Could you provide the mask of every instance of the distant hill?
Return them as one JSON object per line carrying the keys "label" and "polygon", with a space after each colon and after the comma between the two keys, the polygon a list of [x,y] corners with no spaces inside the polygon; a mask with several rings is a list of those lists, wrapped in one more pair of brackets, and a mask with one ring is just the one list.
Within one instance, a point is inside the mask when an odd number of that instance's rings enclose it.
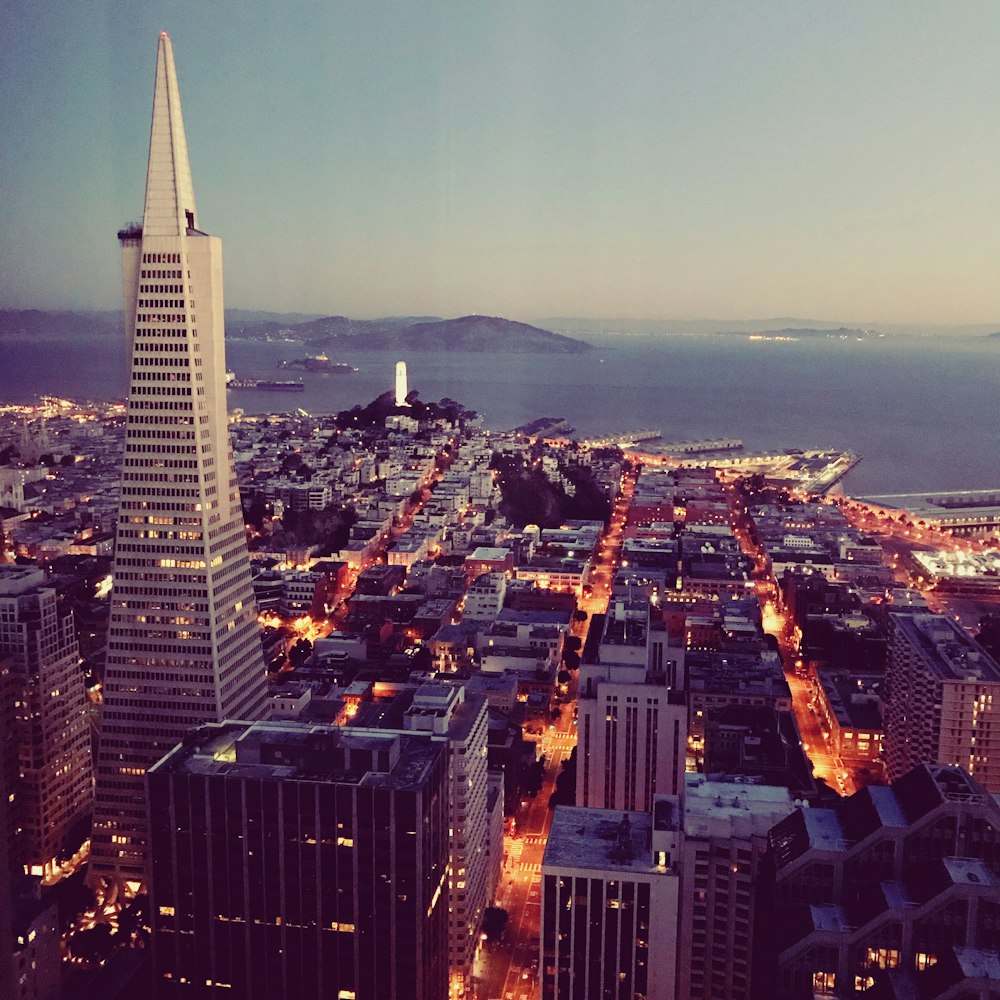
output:
{"label": "distant hill", "polygon": [[358,320],[340,316],[331,316],[283,327],[279,333],[318,348],[351,346],[376,350],[440,351],[480,352],[499,351],[525,353],[579,353],[592,349],[592,344],[526,324],[498,317],[471,315],[453,319],[417,317],[397,317],[372,320]]}
{"label": "distant hill", "polygon": [[[122,310],[87,311],[5,310],[0,309],[0,338],[26,338],[107,335],[121,335],[124,331]],[[291,324],[298,324],[316,318],[316,314],[288,313],[273,313],[235,309],[225,309],[226,330],[229,335],[238,335],[247,332],[261,335],[268,330],[276,331]]]}
{"label": "distant hill", "polygon": [[116,313],[25,310],[0,310],[0,339],[39,339],[49,337],[88,336],[102,336],[113,335],[123,330],[120,311]]}
{"label": "distant hill", "polygon": [[[225,315],[227,336],[248,339],[288,338],[319,348],[334,345],[369,349],[478,352],[499,351],[526,353],[579,353],[593,349],[589,343],[530,325],[502,318],[473,315],[452,319],[432,317],[394,317],[372,320],[358,320],[340,316],[318,317],[306,314],[289,314],[227,309]],[[90,312],[69,312],[30,310],[0,310],[0,339],[28,339],[122,335],[123,325],[120,311]]]}

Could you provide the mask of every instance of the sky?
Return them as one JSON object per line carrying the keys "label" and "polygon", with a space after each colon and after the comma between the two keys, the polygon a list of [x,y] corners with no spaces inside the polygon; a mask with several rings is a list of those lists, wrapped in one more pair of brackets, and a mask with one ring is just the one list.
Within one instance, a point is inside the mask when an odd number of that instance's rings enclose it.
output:
{"label": "sky", "polygon": [[599,3],[582,0],[267,2],[259,0],[142,3],[9,0],[0,17],[0,307],[86,309],[121,305],[117,228],[141,216],[157,34],[167,29],[173,40],[201,227],[223,239],[227,306],[357,316],[490,314],[525,320],[559,316],[684,319],[795,316],[857,323],[1000,324],[1000,5],[993,0],[810,3],[805,0]]}

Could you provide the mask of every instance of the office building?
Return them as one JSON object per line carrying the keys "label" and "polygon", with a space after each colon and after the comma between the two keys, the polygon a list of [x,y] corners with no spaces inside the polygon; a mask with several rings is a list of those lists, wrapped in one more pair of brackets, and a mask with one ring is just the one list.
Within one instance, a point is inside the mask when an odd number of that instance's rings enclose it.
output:
{"label": "office building", "polygon": [[145,771],[198,723],[228,718],[255,719],[264,714],[265,678],[240,501],[227,428],[221,242],[199,229],[170,38],[164,32],[159,38],[143,224],[121,230],[125,310],[131,372],[116,549],[92,845],[91,874],[142,883],[146,873]]}
{"label": "office building", "polygon": [[672,1000],[675,992],[679,882],[677,863],[681,833],[677,799],[658,798],[652,811],[622,811],[558,806],[554,815],[542,863],[541,996],[543,1000]]}
{"label": "office building", "polygon": [[[684,691],[670,683],[682,680],[684,650],[665,645],[666,632],[649,629],[649,609],[647,601],[615,602],[607,615],[596,663],[583,663],[579,670],[577,805],[583,807],[648,811],[657,793],[680,796],[683,786],[687,740],[687,705]],[[658,642],[649,642],[651,634]]]}
{"label": "office building", "polygon": [[[426,682],[419,685],[360,682],[356,698],[349,687],[339,719],[350,734],[395,735],[422,738],[441,744],[446,750],[448,795],[447,804],[449,865],[446,898],[448,913],[448,961],[452,987],[465,989],[479,942],[483,913],[494,897],[503,849],[503,798],[500,784],[491,796],[488,768],[489,707],[485,695],[469,691],[464,684]],[[312,707],[306,707],[300,719],[310,718]]]}
{"label": "office building", "polygon": [[757,880],[770,829],[797,807],[788,789],[750,783],[743,780],[710,780],[699,774],[685,775],[678,959],[678,1000],[745,1000],[753,995],[752,953]]}
{"label": "office building", "polygon": [[[60,853],[77,851],[86,837],[86,821],[93,804],[92,764],[86,694],[72,612],[55,589],[48,585],[45,573],[34,566],[0,565],[0,659],[7,660],[7,667],[0,666],[0,682],[8,711],[13,710],[13,741],[20,771],[7,800],[13,792],[14,848],[17,862],[34,875],[48,875],[57,866]],[[5,728],[2,740],[12,731]],[[3,783],[9,785],[12,774]]]}
{"label": "office building", "polygon": [[149,770],[154,984],[157,998],[268,1000],[284,996],[298,1000],[442,1000],[447,994],[448,762],[444,744],[421,737],[288,722],[212,724],[198,730]]}
{"label": "office building", "polygon": [[956,998],[996,997],[1000,983],[998,923],[1000,919],[1000,803],[961,768],[923,764],[888,786],[869,786],[829,808],[798,809],[771,829],[756,911],[755,995],[780,1000],[821,997]]}
{"label": "office building", "polygon": [[993,793],[1000,792],[1000,665],[947,616],[922,613],[894,613],[889,615],[889,652],[886,680],[884,755],[888,778],[893,781],[922,763],[936,763],[961,766]]}

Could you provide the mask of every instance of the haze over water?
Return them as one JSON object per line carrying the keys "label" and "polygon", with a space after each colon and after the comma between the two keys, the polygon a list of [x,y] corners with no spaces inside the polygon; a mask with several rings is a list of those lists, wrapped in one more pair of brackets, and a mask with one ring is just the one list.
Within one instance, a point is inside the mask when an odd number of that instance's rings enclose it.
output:
{"label": "haze over water", "polygon": [[[731,336],[697,336],[652,340],[626,338],[583,355],[397,353],[331,349],[330,355],[360,368],[353,374],[300,374],[281,370],[279,361],[311,353],[302,344],[229,341],[227,364],[241,376],[284,379],[301,377],[308,387],[302,393],[230,391],[228,404],[254,414],[302,408],[313,413],[332,412],[365,402],[391,388],[395,362],[402,356],[408,363],[410,385],[427,401],[448,396],[483,413],[487,427],[505,430],[541,415],[564,416],[584,435],[657,427],[668,441],[737,436],[749,449],[825,447],[854,450],[864,458],[844,484],[854,494],[1000,487],[1000,342],[996,339],[948,339],[889,338],[868,342],[845,341],[753,342]],[[4,364],[0,370],[0,402],[28,402],[42,393],[78,399],[122,399],[126,391],[124,340],[109,338],[4,343]]]}

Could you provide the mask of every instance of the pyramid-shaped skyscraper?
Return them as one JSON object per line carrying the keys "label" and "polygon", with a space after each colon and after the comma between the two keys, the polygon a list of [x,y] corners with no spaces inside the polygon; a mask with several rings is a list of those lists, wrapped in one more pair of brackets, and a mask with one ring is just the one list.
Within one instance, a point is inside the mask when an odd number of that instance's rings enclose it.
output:
{"label": "pyramid-shaped skyscraper", "polygon": [[165,32],[159,38],[143,224],[122,229],[124,307],[130,363],[130,381],[92,843],[91,873],[125,882],[147,880],[145,771],[199,724],[227,719],[256,720],[264,713],[266,685],[240,500],[227,427],[221,241],[199,229],[171,41]]}

